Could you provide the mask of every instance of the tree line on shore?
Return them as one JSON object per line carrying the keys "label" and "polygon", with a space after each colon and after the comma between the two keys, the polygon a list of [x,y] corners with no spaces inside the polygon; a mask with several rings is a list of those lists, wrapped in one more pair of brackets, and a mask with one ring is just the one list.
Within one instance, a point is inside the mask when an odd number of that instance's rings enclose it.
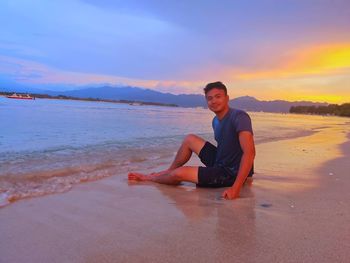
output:
{"label": "tree line on shore", "polygon": [[337,116],[350,117],[350,103],[345,103],[340,105],[336,104],[331,104],[327,106],[292,106],[290,109],[290,113],[303,114],[307,114],[328,115],[333,115]]}

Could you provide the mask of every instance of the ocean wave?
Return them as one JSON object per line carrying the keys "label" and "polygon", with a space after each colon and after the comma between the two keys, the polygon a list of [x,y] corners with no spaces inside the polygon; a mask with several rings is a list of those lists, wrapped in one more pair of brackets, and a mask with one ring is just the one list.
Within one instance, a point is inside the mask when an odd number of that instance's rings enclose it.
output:
{"label": "ocean wave", "polygon": [[132,170],[141,170],[147,168],[154,168],[167,162],[173,155],[173,150],[153,147],[137,151],[136,149],[123,149],[123,151],[112,151],[108,148],[103,151],[85,152],[81,150],[78,154],[63,156],[58,156],[54,154],[43,160],[38,152],[36,156],[19,160],[15,162],[2,163],[2,171],[0,175],[0,207],[21,199],[68,191],[75,185],[80,183],[93,181],[114,175],[125,175]]}

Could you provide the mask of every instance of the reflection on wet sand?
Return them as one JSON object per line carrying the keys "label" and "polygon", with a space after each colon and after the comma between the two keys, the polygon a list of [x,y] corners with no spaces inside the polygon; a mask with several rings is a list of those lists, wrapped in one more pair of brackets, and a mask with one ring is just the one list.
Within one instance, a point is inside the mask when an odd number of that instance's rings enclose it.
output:
{"label": "reflection on wet sand", "polygon": [[190,184],[186,184],[176,187],[172,187],[156,186],[159,191],[170,200],[173,205],[187,218],[188,222],[189,235],[195,240],[199,237],[207,241],[210,248],[213,249],[212,253],[216,259],[227,256],[227,251],[232,251],[232,253],[237,253],[243,249],[248,251],[255,246],[256,238],[255,231],[256,233],[256,215],[255,211],[256,207],[256,202],[253,187],[246,184],[243,188],[241,194],[241,198],[233,201],[225,200],[221,198],[224,189],[197,188]]}

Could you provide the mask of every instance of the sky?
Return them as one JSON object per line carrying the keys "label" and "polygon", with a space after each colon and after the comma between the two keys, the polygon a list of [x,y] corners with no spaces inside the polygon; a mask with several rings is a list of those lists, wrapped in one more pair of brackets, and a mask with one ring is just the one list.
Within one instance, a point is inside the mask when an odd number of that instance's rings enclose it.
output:
{"label": "sky", "polygon": [[185,1],[141,0],[0,0],[0,91],[2,86],[21,85],[34,87],[39,89],[66,90],[107,85],[115,87],[122,86],[134,86],[178,94],[201,93],[207,82],[220,81],[225,83],[231,98],[248,95],[263,100],[308,100],[318,102],[341,103],[350,102],[350,0],[232,0],[228,1],[190,0]]}

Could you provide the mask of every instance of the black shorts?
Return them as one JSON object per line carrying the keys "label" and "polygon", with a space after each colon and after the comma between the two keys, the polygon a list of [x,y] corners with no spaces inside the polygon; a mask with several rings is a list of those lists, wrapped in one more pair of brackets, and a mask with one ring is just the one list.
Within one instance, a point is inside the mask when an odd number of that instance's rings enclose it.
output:
{"label": "black shorts", "polygon": [[215,167],[214,164],[215,164],[217,148],[207,141],[199,153],[199,157],[202,163],[206,165],[206,167],[199,167],[198,172],[198,182],[197,186],[202,187],[228,187],[232,186],[236,178],[237,174],[232,172],[229,168],[221,167]]}

